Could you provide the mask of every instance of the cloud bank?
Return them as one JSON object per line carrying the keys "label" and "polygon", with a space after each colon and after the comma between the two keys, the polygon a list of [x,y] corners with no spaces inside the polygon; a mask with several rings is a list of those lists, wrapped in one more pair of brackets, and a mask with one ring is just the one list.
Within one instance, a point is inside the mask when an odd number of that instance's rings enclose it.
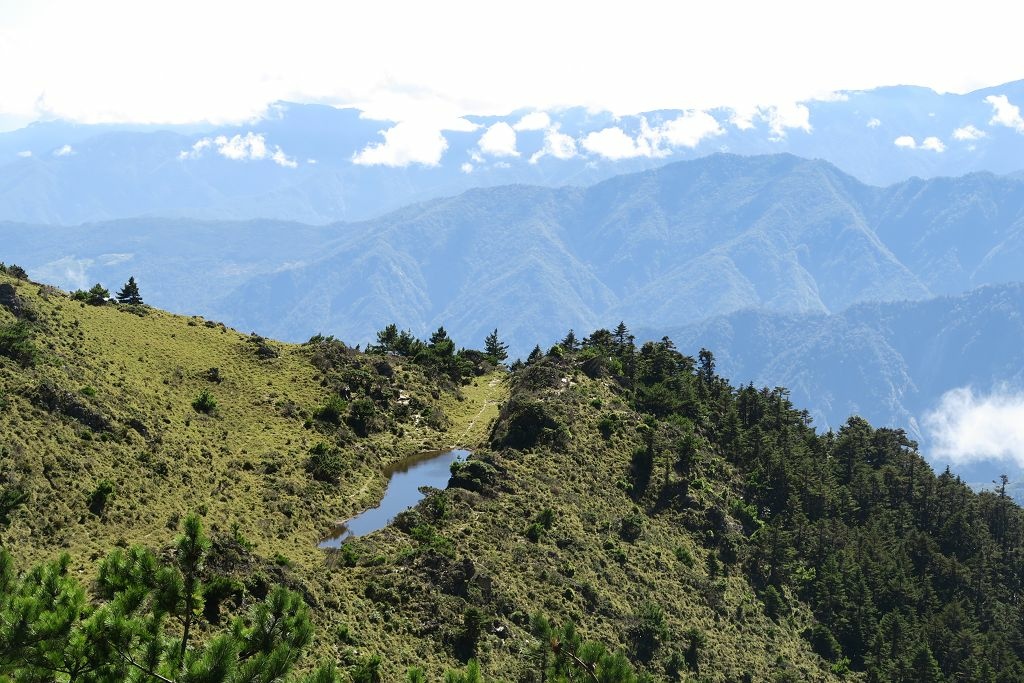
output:
{"label": "cloud bank", "polygon": [[581,145],[585,150],[611,160],[617,160],[640,157],[655,158],[665,157],[672,153],[673,148],[686,148],[693,149],[706,139],[724,134],[725,130],[713,116],[703,111],[696,110],[686,112],[674,119],[653,127],[648,122],[645,116],[640,118],[641,130],[635,137],[629,135],[620,126],[612,126],[590,133],[581,140]]}
{"label": "cloud bank", "polygon": [[907,135],[897,137],[894,141],[894,145],[901,148],[926,150],[941,153],[946,150],[946,146],[939,137],[929,136],[923,139],[919,145],[914,137]]}
{"label": "cloud bank", "polygon": [[953,130],[953,138],[959,141],[974,141],[986,137],[987,133],[970,124],[963,127]]}
{"label": "cloud bank", "polygon": [[372,166],[377,165],[393,167],[405,167],[415,164],[432,167],[438,165],[449,146],[442,132],[448,130],[452,131],[471,132],[477,130],[480,126],[462,118],[456,118],[440,124],[435,121],[402,121],[388,129],[380,131],[384,141],[369,144],[361,151],[353,155],[352,160],[354,164]]}
{"label": "cloud bank", "polygon": [[237,134],[229,138],[224,135],[202,138],[194,143],[191,149],[180,152],[178,159],[199,159],[207,149],[214,149],[220,156],[232,160],[240,161],[269,159],[280,166],[288,168],[297,168],[298,162],[287,156],[280,146],[268,147],[264,135],[249,131],[245,135]]}
{"label": "cloud bank", "polygon": [[1024,467],[1024,392],[1011,390],[1003,386],[986,395],[976,394],[971,387],[956,388],[943,394],[936,409],[925,415],[922,423],[924,431],[932,445],[932,458],[942,461],[959,464],[985,460],[1011,460]]}
{"label": "cloud bank", "polygon": [[1022,118],[1019,107],[1010,103],[1006,95],[990,95],[985,98],[985,102],[991,105],[994,111],[993,116],[990,120],[990,125],[999,125],[1012,128],[1020,133],[1024,133],[1024,118]]}
{"label": "cloud bank", "polygon": [[516,130],[506,122],[497,122],[488,128],[481,137],[478,143],[479,147],[482,152],[496,157],[519,156],[517,149],[517,139]]}

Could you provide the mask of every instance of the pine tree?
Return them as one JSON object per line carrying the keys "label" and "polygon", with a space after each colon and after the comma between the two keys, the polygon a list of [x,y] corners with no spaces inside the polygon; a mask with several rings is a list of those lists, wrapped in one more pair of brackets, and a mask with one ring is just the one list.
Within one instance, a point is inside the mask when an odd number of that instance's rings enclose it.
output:
{"label": "pine tree", "polygon": [[528,356],[527,363],[533,363],[538,361],[543,358],[543,352],[538,343]]}
{"label": "pine tree", "polygon": [[496,363],[502,362],[508,358],[508,345],[499,340],[497,328],[485,338],[485,353]]}
{"label": "pine tree", "polygon": [[143,304],[143,300],[140,294],[138,286],[133,276],[131,276],[120,291],[116,293],[116,298],[119,303],[126,304],[135,304],[133,305]]}

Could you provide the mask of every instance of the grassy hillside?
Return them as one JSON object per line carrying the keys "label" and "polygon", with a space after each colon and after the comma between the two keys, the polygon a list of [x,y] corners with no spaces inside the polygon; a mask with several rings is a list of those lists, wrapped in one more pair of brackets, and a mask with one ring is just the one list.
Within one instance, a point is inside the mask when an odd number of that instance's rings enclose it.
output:
{"label": "grassy hillside", "polygon": [[[28,497],[3,534],[5,542],[23,561],[35,561],[66,549],[81,567],[118,542],[164,545],[175,535],[178,521],[187,511],[200,510],[213,530],[231,531],[251,541],[255,551],[270,558],[278,553],[308,565],[320,562],[316,542],[334,521],[375,503],[384,487],[381,468],[411,452],[468,442],[480,433],[469,422],[487,422],[485,403],[499,387],[486,381],[461,393],[462,402],[442,391],[416,365],[389,365],[382,375],[373,365],[384,360],[350,352],[339,343],[281,344],[238,332],[212,321],[174,316],[149,307],[89,306],[51,288],[2,276],[0,282],[14,286],[37,356],[28,368],[9,358],[0,358],[0,391],[5,409],[0,414],[0,467],[7,483],[22,488]],[[374,396],[380,424],[367,438],[322,429],[313,415],[341,387],[348,386],[353,402],[361,395]],[[306,470],[310,449],[323,442],[342,447],[345,468],[338,485],[316,481]],[[90,497],[104,481],[114,489],[99,514],[90,510]],[[205,391],[217,404],[209,414],[196,410],[192,404]],[[0,325],[11,327],[17,320],[9,309],[0,307]]]}
{"label": "grassy hillside", "polygon": [[[734,389],[714,373],[713,357],[686,358],[665,341],[636,348],[626,330],[594,332],[581,346],[570,339],[506,373],[483,374],[455,384],[423,350],[409,357],[359,353],[328,337],[292,346],[142,306],[89,305],[51,288],[0,274],[0,528],[4,547],[22,567],[68,552],[71,572],[99,599],[98,562],[111,548],[142,544],[169,561],[182,556],[171,543],[188,512],[196,511],[212,537],[196,641],[210,640],[221,611],[244,613],[279,583],[296,590],[308,604],[317,631],[301,670],[318,661],[337,662],[342,681],[399,681],[417,666],[433,681],[474,659],[492,681],[1023,680],[1019,646],[1022,512],[1002,493],[975,494],[948,474],[936,478],[900,433],[852,420],[837,434],[817,435],[783,390]],[[384,469],[407,454],[452,444],[475,449],[469,461],[453,468],[448,490],[433,492],[389,527],[328,552],[315,547],[332,522],[376,504],[384,490]],[[608,660],[599,679],[572,665],[569,656],[588,661],[598,650],[578,643],[576,634],[629,657]]]}

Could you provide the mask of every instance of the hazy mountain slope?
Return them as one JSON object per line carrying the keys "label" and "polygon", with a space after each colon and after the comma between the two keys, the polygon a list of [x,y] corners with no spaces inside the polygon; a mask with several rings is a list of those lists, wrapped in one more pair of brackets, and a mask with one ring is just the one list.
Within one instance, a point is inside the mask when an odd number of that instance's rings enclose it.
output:
{"label": "hazy mountain slope", "polygon": [[583,330],[623,319],[636,328],[665,328],[749,308],[796,313],[839,312],[857,302],[919,300],[1019,278],[1016,265],[1024,203],[1024,181],[982,173],[955,179],[913,180],[884,189],[866,186],[828,164],[785,155],[750,157],[718,155],[610,179],[583,189],[515,185],[473,190],[454,197],[415,204],[370,221],[319,227],[274,221],[224,222],[144,218],[70,228],[0,224],[5,258],[66,287],[87,287],[99,280],[115,286],[135,274],[152,303],[177,311],[197,309],[238,326],[297,341],[321,331],[364,343],[390,321],[424,335],[444,323],[461,343],[476,343],[497,324],[517,355],[526,353],[539,340],[559,338],[564,323]]}
{"label": "hazy mountain slope", "polygon": [[878,203],[877,233],[903,263],[913,270],[932,291],[943,294],[957,293],[984,283],[1013,280],[1021,277],[1020,265],[1024,256],[1024,183],[1014,180],[994,177],[988,174],[972,174],[958,178],[939,178],[929,181],[914,179],[887,189]]}
{"label": "hazy mountain slope", "polygon": [[[922,198],[919,193],[879,190],[859,183],[827,164],[788,156],[750,157],[716,156],[607,180],[584,190],[548,190],[519,186],[475,190],[451,199],[425,203],[352,228],[364,238],[343,244],[317,261],[244,287],[260,296],[231,292],[217,304],[228,319],[257,321],[276,334],[298,338],[318,330],[339,330],[350,339],[366,339],[395,319],[419,332],[448,323],[458,338],[477,339],[488,332],[486,318],[468,313],[489,305],[501,313],[500,324],[516,352],[523,353],[538,336],[552,339],[563,332],[537,319],[537,298],[554,302],[564,321],[581,328],[621,318],[636,327],[661,327],[749,308],[797,312],[835,312],[862,301],[921,300],[934,294],[922,281],[932,273],[931,263],[956,243],[997,252],[1008,244],[998,225],[948,221],[940,208],[941,192]],[[1024,184],[1008,179],[978,175],[964,180],[964,196],[971,198],[971,185],[982,182],[998,211],[993,220],[1024,211]],[[927,240],[913,253],[915,269],[902,262],[875,228],[884,217],[887,232],[898,224],[905,234],[942,230],[945,237],[931,254]],[[1017,276],[994,267],[947,289],[961,291],[977,283],[1004,282]],[[896,220],[900,200],[915,209],[902,224]],[[342,310],[330,301],[351,302]],[[951,181],[940,179],[928,182],[948,186]]]}
{"label": "hazy mountain slope", "polygon": [[[531,124],[520,126],[525,110],[504,116],[469,116],[441,131],[426,148],[397,134],[374,165],[355,163],[360,152],[380,146],[394,122],[366,120],[359,111],[312,104],[276,103],[260,119],[236,125],[152,126],[39,122],[19,130],[0,133],[0,220],[70,224],[147,215],[224,219],[266,218],[317,223],[368,219],[410,203],[458,193],[470,188],[522,183],[550,186],[591,184],[613,176],[725,151],[747,155],[785,153],[826,160],[867,183],[888,184],[913,176],[932,177],[977,171],[1018,172],[1024,153],[1024,135],[1007,122],[997,120],[990,97],[1005,98],[1011,107],[1024,103],[1024,80],[961,95],[936,93],[928,89],[905,86],[843,92],[830,99],[740,112],[725,108],[703,113],[664,110],[624,116],[575,108],[545,113]],[[494,149],[480,143],[486,129],[499,125],[514,144]],[[619,145],[601,144],[611,136]],[[423,162],[407,165],[407,156]]]}
{"label": "hazy mountain slope", "polygon": [[[901,427],[922,443],[922,453],[930,456],[929,434],[922,429],[923,415],[937,408],[939,396],[952,389],[969,386],[984,394],[1003,385],[1024,387],[1024,284],[984,287],[959,296],[909,302],[859,304],[834,315],[799,315],[744,311],[682,327],[640,330],[642,338],[672,337],[684,352],[694,353],[702,347],[713,350],[720,373],[734,381],[790,388],[794,402],[807,408],[820,428],[837,427],[851,414],[860,414],[875,424]],[[1000,471],[1018,471],[1009,463],[983,463],[974,469],[958,468],[969,480],[987,483]]]}

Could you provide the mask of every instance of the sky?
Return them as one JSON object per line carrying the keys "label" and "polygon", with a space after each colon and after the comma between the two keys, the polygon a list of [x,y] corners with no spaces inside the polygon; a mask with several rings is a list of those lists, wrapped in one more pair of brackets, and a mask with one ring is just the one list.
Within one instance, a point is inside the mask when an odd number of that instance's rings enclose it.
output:
{"label": "sky", "polygon": [[782,104],[826,95],[832,91],[898,84],[924,85],[942,92],[962,92],[1024,78],[1024,64],[1017,34],[1024,11],[1007,2],[830,1],[636,2],[490,2],[486,1],[260,2],[0,0],[0,125],[8,130],[40,118],[61,118],[84,122],[186,123],[199,121],[238,122],[257,117],[274,101],[318,102],[360,108],[375,118],[434,123],[467,114],[504,114],[517,109],[583,106],[625,114],[664,108],[679,109]]}

